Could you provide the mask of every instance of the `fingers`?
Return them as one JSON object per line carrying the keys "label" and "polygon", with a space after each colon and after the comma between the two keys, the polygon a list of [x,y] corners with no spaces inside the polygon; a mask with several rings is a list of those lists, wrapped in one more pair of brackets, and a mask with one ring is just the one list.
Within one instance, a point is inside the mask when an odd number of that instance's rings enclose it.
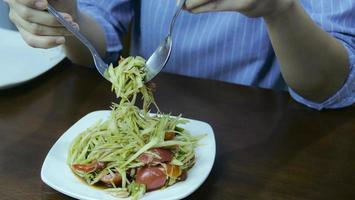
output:
{"label": "fingers", "polygon": [[[48,4],[47,0],[3,0],[9,4],[10,9],[9,16],[10,20],[16,25],[21,35],[26,42],[28,44],[33,47],[40,48],[51,48],[63,44],[65,41],[65,36],[73,35],[67,30],[57,21],[55,17],[48,13],[45,9],[47,8]],[[78,24],[74,23],[72,16],[66,13],[60,13],[64,18],[78,28]]]}
{"label": "fingers", "polygon": [[283,0],[277,3],[278,5],[270,4],[270,1],[260,0],[187,0],[185,4],[184,8],[190,12],[195,13],[209,12],[216,11],[232,11],[241,13],[249,17],[258,17],[265,16],[271,13],[276,10],[280,5],[286,5],[285,8],[289,5],[292,0],[289,1]]}
{"label": "fingers", "polygon": [[189,9],[190,12],[195,13],[199,13],[213,11],[220,11],[225,10],[222,4],[217,2],[218,1],[211,1],[209,2],[204,4],[193,8]]}
{"label": "fingers", "polygon": [[9,18],[10,16],[11,21],[12,21],[17,25],[15,26],[20,27],[28,32],[29,32],[35,35],[44,36],[68,36],[72,34],[68,31],[68,30],[61,26],[62,27],[52,27],[43,25],[36,23],[29,22],[20,17],[16,12],[10,11]]}
{"label": "fingers", "polygon": [[197,8],[206,5],[204,4],[209,4],[211,2],[218,2],[215,0],[187,0],[185,3],[184,9],[185,8],[187,10],[191,11]]}
{"label": "fingers", "polygon": [[[34,23],[42,24],[43,25],[57,27],[61,27],[62,25],[58,22],[54,16],[45,11],[42,11],[28,7],[22,4],[15,2],[14,2],[10,4],[11,10],[12,11],[16,13],[23,19],[26,21]],[[73,20],[71,16],[69,14],[63,13],[62,12],[63,17],[67,19],[65,20],[71,21]]]}
{"label": "fingers", "polygon": [[[45,0],[12,0],[17,2],[19,3],[17,4],[21,4],[26,6],[29,7],[42,10],[45,10],[47,7],[48,2]],[[11,0],[7,0],[10,1],[11,1]]]}
{"label": "fingers", "polygon": [[185,5],[185,9],[191,12],[196,13],[215,11],[233,11],[244,12],[248,11],[253,10],[259,5],[261,1],[255,0],[187,0]]}
{"label": "fingers", "polygon": [[46,49],[61,45],[65,43],[65,38],[62,36],[38,36],[31,33],[20,27],[18,27],[18,29],[21,35],[27,44],[32,47],[37,48],[42,48]]}

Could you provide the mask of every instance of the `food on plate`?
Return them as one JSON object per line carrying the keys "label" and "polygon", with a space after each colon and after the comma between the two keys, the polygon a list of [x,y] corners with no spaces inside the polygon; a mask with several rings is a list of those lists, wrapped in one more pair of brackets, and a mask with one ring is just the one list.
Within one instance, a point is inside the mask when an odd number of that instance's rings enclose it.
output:
{"label": "food on plate", "polygon": [[[148,191],[156,190],[170,186],[180,181],[184,181],[188,177],[187,172],[195,164],[195,148],[201,136],[193,136],[178,125],[188,122],[180,117],[174,117],[160,112],[154,100],[151,86],[144,84],[145,71],[144,70],[145,60],[140,57],[129,57],[120,61],[117,67],[109,66],[106,75],[112,84],[112,89],[119,99],[117,103],[113,103],[110,117],[104,121],[99,121],[76,137],[70,148],[67,162],[74,173],[90,185],[104,184],[107,188],[105,190],[116,197],[130,197],[134,199],[140,198]],[[149,114],[150,105],[155,105],[158,114]],[[138,107],[138,98],[142,98],[142,108]]]}

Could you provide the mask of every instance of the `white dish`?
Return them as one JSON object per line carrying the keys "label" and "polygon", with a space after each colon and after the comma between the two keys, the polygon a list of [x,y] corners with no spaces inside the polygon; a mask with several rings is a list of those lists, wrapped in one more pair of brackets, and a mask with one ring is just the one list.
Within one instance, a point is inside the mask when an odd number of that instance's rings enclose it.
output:
{"label": "white dish", "polygon": [[[67,155],[70,145],[76,136],[100,119],[106,119],[109,115],[111,111],[97,111],[88,114],[77,122],[61,136],[48,153],[42,166],[41,175],[42,180],[49,186],[58,191],[74,198],[85,200],[112,200],[123,199],[121,198],[116,198],[99,189],[87,185],[77,178],[66,163]],[[188,170],[188,177],[185,181],[176,183],[176,184],[165,189],[146,193],[142,199],[143,200],[166,200],[181,199],[189,195],[197,189],[205,180],[208,176],[212,168],[214,162],[216,150],[214,134],[210,125],[204,122],[190,119],[189,120],[188,124],[180,125],[194,135],[198,134],[208,134],[199,142],[200,146],[196,148],[196,162],[192,169]]]}
{"label": "white dish", "polygon": [[61,47],[58,47],[50,49],[41,49],[33,48],[27,45],[23,40],[20,35],[18,31],[7,30],[0,28],[0,89],[11,87],[23,83],[32,79],[44,73],[53,67],[66,57]]}

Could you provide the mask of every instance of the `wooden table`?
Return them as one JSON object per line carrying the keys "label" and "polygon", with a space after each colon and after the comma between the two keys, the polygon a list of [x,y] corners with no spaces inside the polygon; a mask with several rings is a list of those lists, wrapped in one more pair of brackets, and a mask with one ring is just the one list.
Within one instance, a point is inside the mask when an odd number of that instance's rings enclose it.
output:
{"label": "wooden table", "polygon": [[[205,183],[187,199],[220,200],[251,199],[355,199],[355,106],[344,109],[319,112],[305,107],[293,101],[287,93],[229,84],[215,81],[197,79],[162,73],[155,81],[158,85],[156,99],[162,110],[174,114],[182,113],[185,117],[197,119],[208,122],[214,128],[217,145],[217,155],[213,169]],[[114,95],[110,91],[110,84],[101,78],[96,71],[73,65],[66,60],[52,70],[33,81],[12,89],[0,91],[0,200],[15,200],[46,199],[51,200],[72,199],[49,188],[40,180],[40,169],[47,152],[64,131],[87,113],[97,110],[108,109],[111,102],[115,100]]]}

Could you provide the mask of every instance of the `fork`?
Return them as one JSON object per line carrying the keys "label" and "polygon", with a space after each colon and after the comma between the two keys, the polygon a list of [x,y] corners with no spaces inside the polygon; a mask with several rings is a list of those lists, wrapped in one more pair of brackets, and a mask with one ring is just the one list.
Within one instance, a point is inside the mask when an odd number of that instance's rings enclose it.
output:
{"label": "fork", "polygon": [[105,76],[105,70],[107,69],[108,65],[109,64],[106,64],[100,56],[95,48],[89,40],[83,35],[69,22],[64,19],[60,13],[50,5],[48,4],[47,10],[67,29],[69,31],[85,45],[89,50],[92,55],[94,62],[96,68],[101,75],[107,80],[109,79]]}

